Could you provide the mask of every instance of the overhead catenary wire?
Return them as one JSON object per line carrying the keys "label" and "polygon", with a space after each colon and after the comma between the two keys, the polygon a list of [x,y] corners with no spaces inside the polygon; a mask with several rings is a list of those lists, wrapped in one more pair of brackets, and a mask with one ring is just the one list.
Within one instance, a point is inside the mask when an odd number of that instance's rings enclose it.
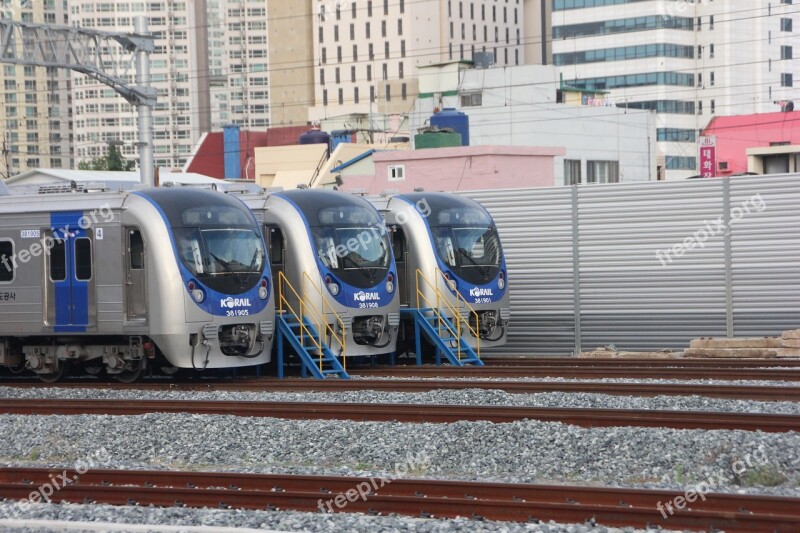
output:
{"label": "overhead catenary wire", "polygon": [[[758,11],[766,8],[755,8],[751,10],[747,10],[733,11],[729,13],[742,13],[752,11]],[[310,105],[315,102],[298,102],[291,105]],[[212,109],[212,106],[205,109],[201,109],[197,111],[192,111],[191,114],[200,113],[204,112],[208,109]],[[717,20],[717,24],[721,24],[727,21],[721,18]],[[292,18],[300,16],[307,16],[309,15],[292,15],[294,16],[284,17],[285,18]],[[271,70],[267,69],[266,73],[273,72],[276,70],[273,67]],[[523,44],[511,44],[507,46],[520,46]],[[690,91],[695,92],[695,89],[685,89],[685,91]],[[92,145],[97,143],[95,142],[90,142],[85,145]],[[343,65],[352,64],[347,62],[342,62]],[[167,131],[168,127],[165,126],[162,131]],[[753,16],[748,17],[743,17],[748,19],[752,18],[756,18]],[[499,48],[504,48],[506,47],[500,44]],[[568,117],[564,120],[569,120],[573,117]],[[405,4],[415,3],[417,2],[408,2]],[[499,43],[487,43],[491,45]],[[439,50],[441,51],[444,47],[440,47]],[[97,84],[94,86],[101,86],[101,84]],[[541,41],[535,40],[534,42],[539,42]],[[761,16],[769,16],[767,15],[758,15]],[[721,105],[717,107],[725,107]],[[685,69],[688,70],[695,70],[693,69]],[[312,14],[310,16],[317,16]],[[357,61],[352,63],[358,63]],[[614,116],[613,114],[608,116]],[[555,119],[549,119],[552,120],[557,120]],[[183,113],[184,115],[187,113]]]}

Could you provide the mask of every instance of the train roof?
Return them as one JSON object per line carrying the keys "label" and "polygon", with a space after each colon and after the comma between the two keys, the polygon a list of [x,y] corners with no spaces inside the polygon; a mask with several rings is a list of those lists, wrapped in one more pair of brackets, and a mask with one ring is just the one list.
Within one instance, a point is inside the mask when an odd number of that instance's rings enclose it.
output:
{"label": "train roof", "polygon": [[71,192],[50,192],[39,194],[18,194],[12,189],[12,194],[8,196],[0,196],[0,214],[11,214],[44,212],[81,211],[97,209],[120,209],[131,194],[137,192],[142,192],[151,197],[162,197],[172,191],[181,198],[196,198],[200,195],[219,195],[220,201],[230,201],[219,193],[204,189],[191,187],[162,187],[151,189],[145,189],[140,186],[133,190],[83,190],[76,188]]}
{"label": "train roof", "polygon": [[0,196],[0,214],[11,214],[45,212],[79,211],[103,208],[110,209],[120,209],[129,193],[124,192],[102,192],[89,194],[81,193],[63,193],[39,195],[20,195]]}

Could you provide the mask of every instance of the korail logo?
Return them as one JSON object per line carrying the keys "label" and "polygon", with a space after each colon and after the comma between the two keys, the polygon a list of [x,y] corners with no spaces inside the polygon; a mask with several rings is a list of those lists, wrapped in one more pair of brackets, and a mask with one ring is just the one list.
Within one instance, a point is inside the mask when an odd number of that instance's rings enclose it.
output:
{"label": "korail logo", "polygon": [[238,307],[247,307],[251,306],[249,298],[242,299],[238,298],[227,297],[227,298],[221,300],[220,303],[221,307],[231,309]]}
{"label": "korail logo", "polygon": [[358,302],[379,301],[380,297],[379,293],[375,292],[369,292],[361,291],[354,294],[354,300]]}
{"label": "korail logo", "polygon": [[475,297],[490,296],[494,296],[492,288],[485,288],[473,287],[470,291],[470,296]]}

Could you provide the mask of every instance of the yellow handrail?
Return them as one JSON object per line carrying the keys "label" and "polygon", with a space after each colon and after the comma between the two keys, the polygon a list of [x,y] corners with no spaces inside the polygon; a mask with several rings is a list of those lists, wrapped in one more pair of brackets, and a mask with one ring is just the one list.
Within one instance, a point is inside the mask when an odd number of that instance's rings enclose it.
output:
{"label": "yellow handrail", "polygon": [[[314,306],[314,309],[319,315],[323,323],[325,331],[330,334],[331,338],[336,340],[339,344],[342,350],[340,354],[343,360],[343,367],[346,371],[346,331],[345,324],[341,317],[334,309],[320,288],[316,285],[307,272],[303,272],[304,280],[303,291],[305,295],[305,286],[310,285],[319,297],[322,302],[322,310],[321,314]],[[337,334],[334,329],[328,322],[326,313],[330,313],[338,324],[341,335]]]}
{"label": "yellow handrail", "polygon": [[[310,301],[300,295],[282,272],[278,272],[278,281],[278,306],[281,313],[288,311],[297,321],[300,326],[300,339],[302,344],[306,335],[311,339],[319,354],[319,368],[322,372],[323,364],[323,356],[324,334],[330,331],[332,336],[342,345],[342,355],[344,356],[346,347],[343,339],[337,335],[328,324],[324,314]],[[284,286],[288,288],[299,303],[299,313],[291,304],[284,291]],[[317,336],[305,325],[304,318],[308,318],[316,327]],[[341,325],[344,333],[343,322],[337,313],[332,312]],[[331,305],[322,297],[324,304]]]}
{"label": "yellow handrail", "polygon": [[[421,308],[421,303],[424,302],[428,308],[431,308],[437,317],[439,337],[441,337],[443,323],[447,331],[452,335],[456,336],[458,344],[458,359],[461,360],[462,346],[462,328],[461,323],[464,322],[466,327],[465,330],[469,330],[476,339],[476,354],[480,359],[480,337],[478,329],[473,329],[469,321],[462,316],[457,305],[453,305],[448,297],[439,289],[437,285],[432,284],[418,268],[416,271],[416,289],[417,309]],[[436,296],[436,306],[432,305],[432,303],[425,295],[423,291],[420,287],[420,279]],[[445,323],[442,319],[442,307],[450,311],[455,319],[455,330],[452,324]],[[456,290],[457,302],[463,301],[464,305],[476,316],[476,327],[478,323],[477,313]],[[441,275],[447,285],[452,282],[443,276],[445,275],[437,267],[436,272]]]}
{"label": "yellow handrail", "polygon": [[[458,290],[454,290],[456,296],[457,302],[461,302],[468,311],[468,315],[471,315],[475,317],[475,328],[472,327],[470,321],[463,318],[463,317],[459,312],[459,318],[465,321],[465,324],[470,332],[476,340],[476,355],[480,360],[480,333],[479,329],[480,319],[478,314],[471,305]],[[449,285],[451,282],[437,266],[436,270],[440,277]]]}

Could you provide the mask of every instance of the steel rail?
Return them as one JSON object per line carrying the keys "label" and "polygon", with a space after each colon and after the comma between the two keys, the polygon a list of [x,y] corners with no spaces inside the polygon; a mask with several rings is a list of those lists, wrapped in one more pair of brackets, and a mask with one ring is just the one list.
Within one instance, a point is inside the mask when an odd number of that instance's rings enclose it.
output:
{"label": "steel rail", "polygon": [[526,356],[485,356],[481,358],[485,364],[491,366],[547,366],[582,367],[598,367],[625,368],[632,367],[655,368],[669,367],[680,368],[765,368],[776,367],[795,368],[800,367],[800,359],[796,358],[790,359],[775,358],[769,359],[758,359],[750,358],[734,359],[712,358],[669,358],[659,359],[637,358],[614,359],[610,358],[544,357]]}
{"label": "steel rail", "polygon": [[112,402],[107,400],[25,399],[5,399],[0,402],[0,413],[23,415],[139,415],[151,413],[178,413],[295,419],[313,419],[367,421],[395,421],[407,423],[450,423],[460,421],[488,421],[496,423],[507,423],[525,420],[556,422],[586,427],[608,427],[623,426],[718,430],[736,430],[778,432],[797,431],[800,426],[800,415],[757,414],[747,413],[616,409],[555,408],[418,404],[379,404],[300,402],[189,401],[181,400],[121,400]]}
{"label": "steel rail", "polygon": [[[22,468],[0,468],[0,498],[25,499],[38,487],[61,479],[63,486],[53,492],[52,501],[61,502],[225,508],[312,511],[327,509],[346,512],[389,513],[428,517],[457,517],[526,522],[554,520],[565,523],[593,522],[616,527],[626,526],[737,531],[796,531],[800,526],[800,498],[795,498],[719,493],[705,494],[688,507],[670,512],[664,505],[686,495],[676,491],[576,486],[491,483],[400,478],[396,479],[189,472],[93,470],[80,474],[73,470]],[[72,481],[64,484],[62,476]]]}
{"label": "steel rail", "polygon": [[717,398],[768,401],[800,401],[800,387],[793,386],[716,385],[694,384],[644,383],[615,383],[584,381],[573,381],[557,382],[551,381],[457,380],[369,379],[347,380],[315,380],[290,378],[282,380],[267,378],[254,378],[231,381],[220,380],[140,382],[133,384],[112,383],[96,381],[68,381],[52,384],[35,381],[0,382],[0,386],[19,388],[34,388],[38,389],[67,388],[162,391],[166,390],[183,391],[295,392],[327,392],[360,391],[424,392],[443,389],[456,390],[500,390],[511,393],[526,394],[555,392],[586,393],[632,396],[700,396]]}
{"label": "steel rail", "polygon": [[800,369],[754,368],[643,368],[639,367],[629,368],[621,366],[617,368],[602,367],[594,368],[555,366],[517,366],[505,367],[492,365],[488,367],[413,366],[403,367],[392,367],[375,370],[353,370],[349,373],[354,376],[371,377],[381,376],[386,377],[484,377],[522,378],[535,377],[553,377],[577,379],[627,378],[642,379],[735,380],[800,381]]}

